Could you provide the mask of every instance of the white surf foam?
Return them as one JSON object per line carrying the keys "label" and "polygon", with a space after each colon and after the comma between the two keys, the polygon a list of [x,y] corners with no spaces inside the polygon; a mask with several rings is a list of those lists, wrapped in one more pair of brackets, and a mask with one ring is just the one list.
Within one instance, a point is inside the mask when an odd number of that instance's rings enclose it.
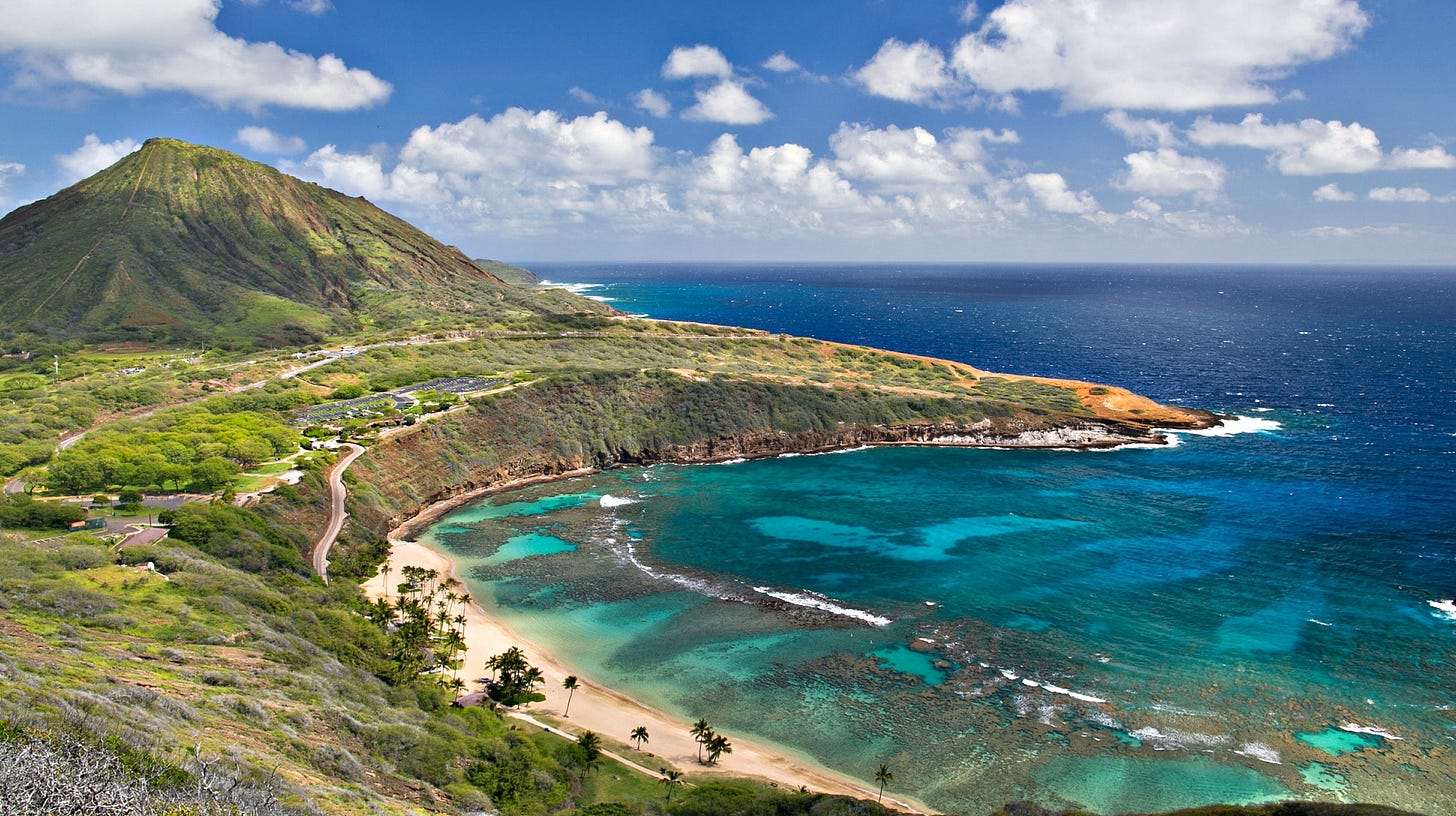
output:
{"label": "white surf foam", "polygon": [[1211,437],[1222,437],[1248,433],[1274,432],[1282,429],[1282,424],[1277,421],[1261,417],[1237,416],[1230,419],[1224,419],[1218,425],[1211,428],[1192,430],[1177,430],[1172,433]]}
{"label": "white surf foam", "polygon": [[538,285],[543,288],[555,288],[565,290],[574,294],[583,295],[587,292],[603,287],[606,284],[598,283],[577,283],[555,282],[548,280],[541,280]]}
{"label": "white surf foam", "polygon": [[825,596],[806,591],[799,593],[777,591],[767,587],[753,587],[754,591],[794,605],[810,608],[861,621],[877,627],[883,627],[893,623],[892,619],[876,615],[870,612],[840,605]]}
{"label": "white surf foam", "polygon": [[1431,600],[1427,601],[1428,605],[1432,607],[1436,610],[1435,615],[1440,618],[1447,620],[1456,621],[1456,599],[1443,599],[1441,600]]}
{"label": "white surf foam", "polygon": [[1129,732],[1129,735],[1152,747],[1157,751],[1186,749],[1191,746],[1208,747],[1226,744],[1231,740],[1227,737],[1220,735],[1178,731],[1163,732],[1154,727],[1145,727]]}
{"label": "white surf foam", "polygon": [[1249,742],[1241,745],[1234,753],[1240,755],[1249,757],[1268,764],[1277,765],[1282,765],[1282,759],[1278,751],[1265,744],[1256,742]]}
{"label": "white surf foam", "polygon": [[619,497],[609,494],[605,494],[600,497],[599,502],[600,506],[604,508],[611,508],[635,504],[639,503],[639,500],[628,497]]}
{"label": "white surf foam", "polygon": [[1387,730],[1376,726],[1366,726],[1351,722],[1346,722],[1339,726],[1340,730],[1352,733],[1372,735],[1377,736],[1390,741],[1401,741],[1403,738],[1394,734]]}
{"label": "white surf foam", "polygon": [[1051,693],[1064,695],[1083,702],[1094,703],[1107,703],[1107,700],[1090,695],[1074,691],[1047,683],[1043,683],[1042,688]]}

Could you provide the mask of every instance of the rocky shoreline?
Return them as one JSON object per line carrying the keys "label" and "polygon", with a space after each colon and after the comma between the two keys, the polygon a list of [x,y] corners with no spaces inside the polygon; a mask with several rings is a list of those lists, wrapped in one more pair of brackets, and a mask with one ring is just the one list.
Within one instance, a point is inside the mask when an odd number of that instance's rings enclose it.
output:
{"label": "rocky shoreline", "polygon": [[619,453],[587,463],[543,461],[518,469],[508,468],[493,470],[482,481],[465,480],[434,492],[410,508],[388,519],[388,538],[393,541],[411,538],[452,510],[483,497],[531,485],[590,475],[612,468],[630,466],[715,464],[730,461],[829,453],[876,446],[911,446],[1019,449],[1104,450],[1130,445],[1167,445],[1167,430],[1194,430],[1216,426],[1222,418],[1207,412],[1189,411],[1189,422],[1178,427],[1158,428],[1092,417],[1072,423],[1033,425],[1029,423],[1006,424],[985,420],[969,425],[950,423],[914,423],[902,425],[849,426],[830,432],[766,432],[722,436],[637,455]]}

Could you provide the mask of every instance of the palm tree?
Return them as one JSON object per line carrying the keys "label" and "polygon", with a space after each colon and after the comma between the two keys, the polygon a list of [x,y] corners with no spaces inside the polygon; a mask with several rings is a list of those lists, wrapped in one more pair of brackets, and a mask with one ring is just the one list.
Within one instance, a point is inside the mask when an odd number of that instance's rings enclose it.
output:
{"label": "palm tree", "polygon": [[700,718],[690,729],[690,733],[698,744],[698,760],[701,765],[702,762],[702,745],[713,735],[713,730],[706,719]]}
{"label": "palm tree", "polygon": [[642,744],[650,741],[648,731],[645,726],[638,726],[632,730],[629,739],[635,742],[637,750],[641,750]]}
{"label": "palm tree", "polygon": [[682,775],[680,771],[663,768],[660,772],[662,776],[661,781],[666,790],[666,799],[670,802],[672,792],[674,788],[683,784]]}
{"label": "palm tree", "polygon": [[882,763],[874,774],[874,780],[878,783],[880,788],[878,801],[882,801],[884,789],[888,783],[894,781],[895,777],[886,764]]}
{"label": "palm tree", "polygon": [[600,736],[589,730],[584,732],[577,737],[577,745],[583,755],[586,771],[588,775],[594,767],[599,764],[602,752],[602,744]]}
{"label": "palm tree", "polygon": [[567,675],[563,682],[563,688],[568,691],[568,699],[563,716],[569,717],[569,709],[574,692],[580,686],[577,676],[573,675]]}
{"label": "palm tree", "polygon": [[708,764],[715,764],[718,758],[723,754],[732,752],[731,742],[724,736],[717,734],[712,734],[706,744],[708,751]]}

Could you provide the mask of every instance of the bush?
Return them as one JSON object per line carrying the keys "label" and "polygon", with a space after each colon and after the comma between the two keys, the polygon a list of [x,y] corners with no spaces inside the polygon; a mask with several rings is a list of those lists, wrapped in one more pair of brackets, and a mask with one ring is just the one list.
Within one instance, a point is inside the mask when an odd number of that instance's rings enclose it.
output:
{"label": "bush", "polygon": [[81,544],[68,544],[61,547],[56,553],[56,561],[69,570],[78,570],[91,569],[113,563],[115,559],[111,552],[104,546]]}

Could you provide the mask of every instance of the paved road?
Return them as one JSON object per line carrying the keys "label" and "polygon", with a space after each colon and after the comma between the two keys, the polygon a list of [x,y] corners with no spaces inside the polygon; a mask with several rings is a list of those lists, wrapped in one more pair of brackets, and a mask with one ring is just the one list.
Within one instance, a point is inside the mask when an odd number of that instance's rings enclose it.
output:
{"label": "paved road", "polygon": [[[504,710],[505,715],[538,727],[546,732],[551,733],[573,742],[579,742],[578,736],[558,728],[546,724],[527,713],[508,708]],[[605,749],[601,749],[600,753],[636,771],[658,780],[667,778],[660,771],[654,770],[642,765],[615,752]]]}
{"label": "paved road", "polygon": [[330,498],[330,520],[327,528],[315,545],[312,554],[313,567],[318,575],[327,583],[328,552],[335,542],[347,514],[345,510],[346,489],[342,481],[343,474],[349,465],[365,452],[365,448],[353,443],[345,443],[344,447],[348,448],[349,452],[339,459],[331,470],[329,476]]}

